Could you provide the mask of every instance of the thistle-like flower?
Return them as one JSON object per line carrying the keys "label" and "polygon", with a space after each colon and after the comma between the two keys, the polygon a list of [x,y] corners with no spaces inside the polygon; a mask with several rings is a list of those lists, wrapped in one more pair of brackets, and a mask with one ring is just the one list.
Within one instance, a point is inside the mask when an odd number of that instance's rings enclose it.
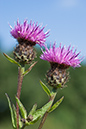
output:
{"label": "thistle-like flower", "polygon": [[41,47],[44,46],[45,40],[47,36],[48,38],[49,31],[45,33],[43,32],[45,31],[43,31],[45,27],[41,28],[41,26],[34,23],[34,21],[32,24],[32,20],[29,25],[27,22],[27,21],[26,19],[22,25],[21,23],[20,25],[19,20],[17,20],[17,26],[16,24],[14,28],[13,29],[10,25],[11,29],[11,31],[10,32],[13,37],[16,38],[19,44],[16,47],[14,51],[14,56],[17,61],[21,63],[29,63],[34,59],[36,54],[34,50],[33,51],[33,46],[37,44],[39,44]]}
{"label": "thistle-like flower", "polygon": [[71,47],[72,46],[67,47],[63,46],[62,48],[60,43],[60,46],[56,48],[55,46],[57,45],[54,43],[52,48],[51,45],[49,49],[45,46],[45,51],[42,51],[43,53],[40,58],[43,60],[45,60],[49,62],[51,66],[51,68],[47,73],[47,80],[48,84],[52,86],[57,88],[60,83],[62,86],[63,87],[66,82],[67,82],[69,73],[66,73],[67,68],[71,67],[69,66],[74,67],[80,67],[80,65],[82,58],[80,58],[78,57],[80,53],[80,52],[76,54],[76,48],[74,52],[73,49],[75,48],[70,49]]}

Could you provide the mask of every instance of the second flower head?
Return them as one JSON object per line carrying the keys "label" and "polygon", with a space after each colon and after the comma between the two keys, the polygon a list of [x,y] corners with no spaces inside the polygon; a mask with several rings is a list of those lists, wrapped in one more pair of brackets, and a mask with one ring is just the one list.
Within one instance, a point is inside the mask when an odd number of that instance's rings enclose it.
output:
{"label": "second flower head", "polygon": [[65,47],[64,45],[62,48],[60,43],[59,47],[56,47],[56,44],[54,43],[52,48],[50,45],[50,48],[47,48],[45,45],[45,51],[42,51],[43,53],[40,58],[43,60],[45,60],[49,62],[51,66],[51,69],[47,72],[47,76],[46,74],[48,84],[53,87],[58,88],[58,87],[60,83],[62,88],[66,82],[67,82],[69,73],[66,72],[66,68],[67,70],[70,66],[73,67],[80,67],[81,59],[80,57],[79,59],[79,54],[81,53],[76,53],[76,48],[75,51],[73,47],[71,50],[71,46]]}

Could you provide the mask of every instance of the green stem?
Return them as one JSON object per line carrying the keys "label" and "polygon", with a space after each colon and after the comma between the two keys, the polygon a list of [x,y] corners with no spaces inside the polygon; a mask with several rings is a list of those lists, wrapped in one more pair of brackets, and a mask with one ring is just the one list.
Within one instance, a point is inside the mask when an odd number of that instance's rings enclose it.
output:
{"label": "green stem", "polygon": [[51,96],[49,100],[50,102],[52,99],[52,103],[47,112],[45,113],[39,126],[38,129],[42,129],[43,126],[46,119],[48,115],[48,112],[52,105],[54,100],[57,93],[57,89],[54,88],[51,93]]}
{"label": "green stem", "polygon": [[[22,84],[23,79],[24,67],[19,67],[18,72],[18,82],[17,93],[17,97],[20,101],[20,97]],[[16,101],[16,108],[17,120],[17,129],[19,129],[19,107]]]}

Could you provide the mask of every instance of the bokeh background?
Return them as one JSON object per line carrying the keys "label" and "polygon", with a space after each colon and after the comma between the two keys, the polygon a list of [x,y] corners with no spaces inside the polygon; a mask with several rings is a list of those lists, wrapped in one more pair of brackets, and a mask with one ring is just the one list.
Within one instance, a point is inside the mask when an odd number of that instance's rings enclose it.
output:
{"label": "bokeh background", "polygon": [[[5,93],[9,93],[8,94],[15,105],[15,97],[17,89],[17,83],[18,69],[16,65],[12,64],[8,61],[5,58],[2,53],[5,52],[12,57],[13,55],[12,53],[13,49],[17,43],[17,42],[10,34],[10,29],[9,24],[13,26],[17,20],[18,18],[23,24],[24,19],[28,19],[28,24],[31,20],[35,22],[38,22],[38,24],[43,24],[43,26],[47,26],[45,28],[45,32],[50,29],[50,35],[47,39],[46,43],[49,45],[50,42],[51,44],[55,41],[56,41],[58,46],[60,42],[64,45],[70,45],[70,44],[76,48],[77,48],[77,51],[81,51],[81,56],[84,56],[84,60],[82,63],[80,68],[74,68],[76,69],[71,68],[69,69],[70,73],[70,78],[66,88],[59,90],[57,96],[55,100],[56,101],[63,96],[64,96],[64,100],[58,108],[58,109],[51,113],[48,117],[43,127],[43,129],[48,129],[46,128],[53,129],[86,129],[86,49],[86,1],[84,0],[42,0],[44,1],[38,0],[14,0],[16,1],[8,0],[0,0],[0,129],[12,129],[10,114],[10,113],[7,101],[5,95]],[[38,107],[39,108],[45,104],[48,100],[49,99],[45,93],[44,93],[42,88],[39,83],[40,78],[44,83],[46,83],[45,78],[46,71],[50,68],[49,63],[45,61],[42,61],[39,57],[41,53],[40,47],[36,46],[35,48],[37,52],[37,56],[36,60],[38,60],[38,63],[36,65],[28,75],[24,77],[21,96],[21,100],[28,111],[29,112],[31,108],[34,103],[37,103]],[[36,129],[41,121],[38,121],[37,123],[29,127],[26,127],[26,129]],[[30,66],[26,66],[26,68],[28,67]]]}

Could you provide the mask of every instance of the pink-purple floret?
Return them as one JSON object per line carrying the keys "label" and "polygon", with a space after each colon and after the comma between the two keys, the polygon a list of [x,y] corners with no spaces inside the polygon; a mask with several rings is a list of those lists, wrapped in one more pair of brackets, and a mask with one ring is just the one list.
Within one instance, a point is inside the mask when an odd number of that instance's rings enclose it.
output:
{"label": "pink-purple floret", "polygon": [[13,29],[10,25],[11,29],[11,34],[14,38],[19,39],[19,38],[27,40],[32,42],[36,42],[35,43],[40,45],[41,46],[44,44],[46,36],[47,37],[48,37],[49,31],[45,33],[43,31],[45,27],[41,28],[41,27],[39,24],[38,26],[36,22],[36,25],[33,21],[33,24],[31,20],[29,25],[28,23],[27,25],[27,21],[26,19],[22,25],[21,23],[20,25],[19,20],[17,20],[17,26],[16,24],[14,28]]}
{"label": "pink-purple floret", "polygon": [[45,51],[42,50],[43,53],[40,57],[40,58],[49,62],[54,62],[55,63],[62,64],[74,67],[80,67],[80,64],[82,60],[83,59],[78,57],[80,53],[77,53],[76,55],[76,48],[75,51],[73,51],[74,47],[71,49],[70,50],[71,46],[70,45],[67,49],[65,46],[61,47],[61,43],[59,47],[54,47],[56,46],[55,42],[52,48],[51,45],[49,49],[45,46]]}

